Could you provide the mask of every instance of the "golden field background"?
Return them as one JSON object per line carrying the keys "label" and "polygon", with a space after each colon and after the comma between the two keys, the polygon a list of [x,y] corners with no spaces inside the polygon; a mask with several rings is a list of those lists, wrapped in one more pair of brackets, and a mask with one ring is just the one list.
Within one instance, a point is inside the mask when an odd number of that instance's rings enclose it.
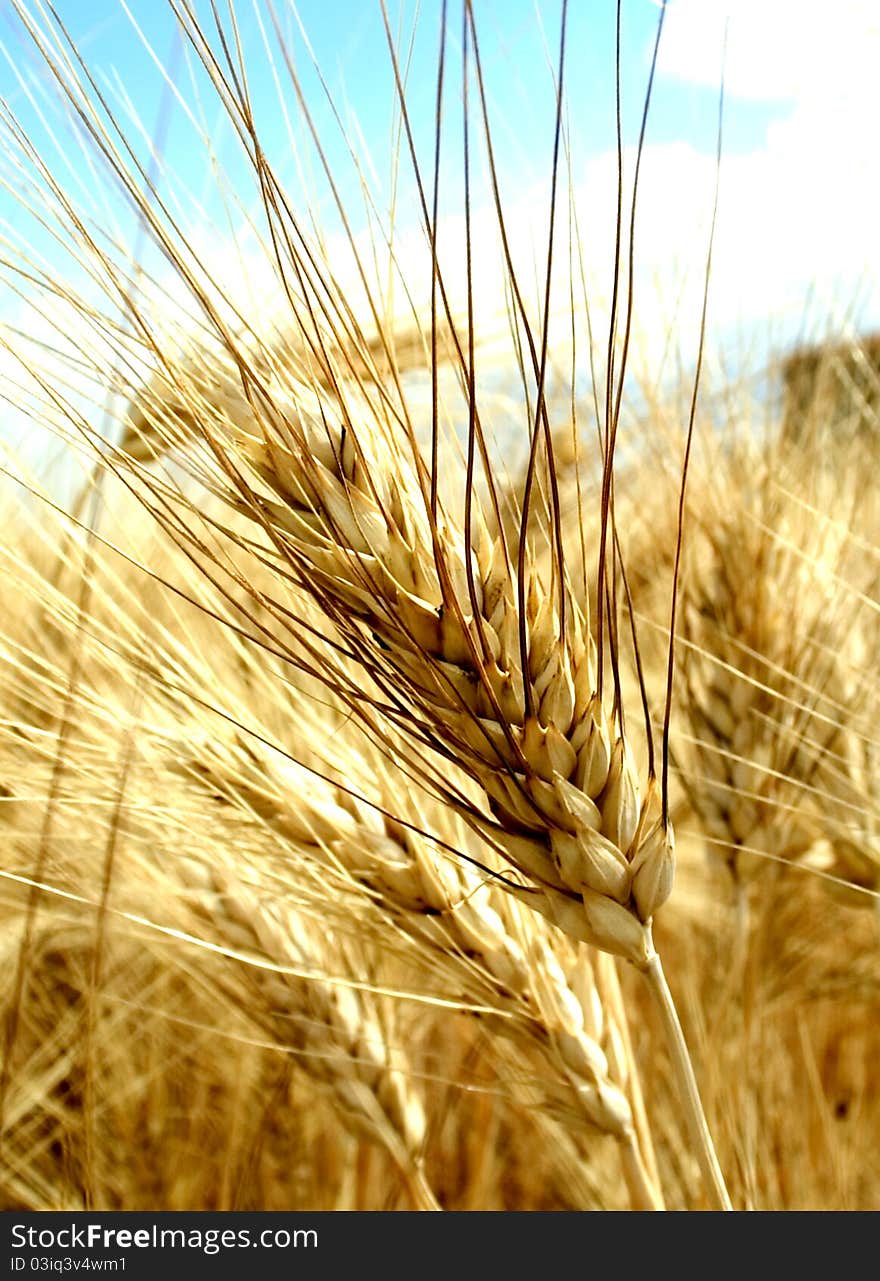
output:
{"label": "golden field background", "polygon": [[[275,186],[269,161],[253,150],[262,213],[261,270],[276,282],[274,305],[244,317],[188,251],[186,232],[115,142],[101,161],[94,162],[111,190],[143,196],[140,215],[174,282],[140,273],[129,244],[99,238],[18,139],[32,187],[100,287],[85,291],[19,253],[4,260],[6,278],[36,298],[34,329],[5,325],[6,400],[53,443],[55,473],[11,450],[4,462],[0,818],[3,884],[2,1206],[9,1209],[701,1209],[710,1206],[666,1022],[641,975],[603,931],[565,933],[532,906],[534,846],[558,861],[537,884],[572,899],[540,790],[568,757],[551,732],[560,715],[542,700],[569,663],[575,682],[599,644],[596,724],[639,782],[629,806],[643,819],[661,779],[671,600],[680,549],[666,800],[675,839],[675,888],[608,895],[655,939],[681,1020],[713,1142],[734,1209],[876,1209],[880,1186],[878,741],[878,368],[876,339],[833,340],[724,377],[721,359],[710,359],[694,406],[694,365],[662,388],[639,356],[638,311],[627,312],[625,247],[618,313],[576,296],[578,241],[560,195],[555,288],[516,291],[531,269],[496,248],[506,288],[479,317],[452,269],[433,286],[430,235],[398,257],[374,209],[371,254],[353,237],[347,251],[365,271],[356,286]],[[448,725],[486,675],[463,650],[492,618],[482,548],[508,550],[510,650],[522,630],[541,741],[510,711],[505,732],[533,769],[524,810],[483,745],[496,706]],[[601,784],[577,783],[623,868],[639,852],[608,764]],[[387,568],[384,520],[407,536],[414,566],[408,595]],[[216,68],[231,113],[247,96]],[[695,429],[678,535],[690,415]],[[437,591],[437,626],[420,604]],[[575,743],[582,705],[561,736]]]}

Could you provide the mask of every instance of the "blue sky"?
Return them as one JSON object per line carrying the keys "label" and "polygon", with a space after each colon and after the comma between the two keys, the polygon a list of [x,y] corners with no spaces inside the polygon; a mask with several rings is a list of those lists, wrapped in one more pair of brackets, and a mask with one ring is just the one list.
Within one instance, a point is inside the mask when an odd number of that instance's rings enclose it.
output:
{"label": "blue sky", "polygon": [[[801,331],[807,299],[822,323],[849,325],[856,304],[867,324],[878,323],[875,227],[880,218],[874,120],[879,119],[877,6],[870,0],[796,0],[671,0],[648,135],[639,239],[644,329],[663,326],[652,295],[677,296],[684,276],[700,282],[714,181],[715,128],[725,20],[730,17],[721,208],[713,286],[713,317],[720,333],[772,319],[786,335]],[[161,193],[178,196],[182,218],[201,215],[216,249],[225,234],[234,235],[236,212],[224,208],[203,141],[145,49],[132,17],[196,116],[231,187],[246,188],[245,169],[225,117],[179,36],[165,0],[130,0],[131,18],[118,0],[57,0],[57,11],[121,121],[130,110],[143,124],[124,128],[140,156],[148,157],[148,141],[162,128]],[[476,0],[475,6],[490,97],[494,139],[511,209],[527,193],[547,191],[554,102],[544,41],[555,57],[561,7],[553,0]],[[337,107],[347,122],[356,121],[356,145],[381,198],[388,195],[394,91],[378,0],[301,0],[298,14]],[[606,262],[614,189],[614,0],[571,0],[566,79],[574,158],[572,181],[586,211],[597,260]],[[280,94],[265,53],[263,31],[272,27],[267,0],[237,0],[236,11],[261,139],[294,202],[322,188],[313,168],[295,157],[305,138],[282,67]],[[0,61],[0,91],[58,171],[100,209],[102,197],[76,149],[64,142],[54,153],[45,126],[55,127],[45,73],[7,5],[0,10],[0,34],[7,57]],[[357,227],[359,218],[357,180],[291,8],[278,0],[277,9],[321,136]],[[406,92],[424,165],[430,167],[440,0],[422,0]],[[623,10],[624,137],[635,142],[658,10],[655,0],[625,0]],[[460,107],[454,55],[450,63],[444,148],[448,191],[453,194],[461,174]],[[25,233],[13,198],[0,190],[0,219],[51,255],[47,236],[33,223]],[[417,9],[411,0],[389,0],[389,13],[407,41]],[[460,47],[460,4],[450,0],[449,48]],[[418,222],[411,189],[404,185],[398,220]],[[335,224],[326,189],[318,201],[328,229]],[[201,0],[195,7],[208,27],[212,8]],[[17,77],[37,95],[35,109]]]}
{"label": "blue sky", "polygon": [[[476,9],[486,73],[497,120],[505,161],[535,168],[535,154],[544,154],[552,107],[541,26],[555,58],[561,5],[531,0],[477,0]],[[359,120],[367,145],[377,155],[386,147],[392,96],[388,51],[378,0],[301,0],[297,10],[317,59],[340,106],[346,101]],[[59,0],[56,11],[102,85],[123,84],[147,125],[155,118],[162,95],[161,80],[120,0]],[[569,7],[567,85],[573,131],[584,150],[601,150],[613,143],[613,62],[615,7],[612,0],[575,0]],[[651,119],[651,137],[658,143],[686,137],[700,147],[712,147],[720,51],[704,85],[667,76],[659,83]],[[636,130],[658,12],[654,0],[627,0],[622,24],[625,126],[630,136]],[[408,92],[415,118],[429,124],[432,117],[440,0],[426,0],[421,6]],[[174,65],[184,93],[187,84],[174,17],[165,0],[130,0],[130,13],[162,62]],[[726,147],[733,154],[758,145],[770,118],[781,108],[765,102],[741,102],[728,119]],[[266,62],[259,18],[271,30],[271,6],[264,0],[237,0],[236,15],[245,50],[261,70]],[[11,10],[3,6],[0,35],[18,71],[39,82],[45,77]],[[268,74],[256,74],[251,82],[267,145],[282,134],[276,87]],[[283,3],[276,5],[280,22],[303,71],[307,60],[304,41],[291,10]],[[23,95],[7,62],[0,66],[0,92],[22,111]],[[389,13],[406,37],[412,29],[416,4],[389,2]],[[449,41],[452,47],[460,46],[460,16],[454,0],[450,7]],[[183,160],[174,151],[175,141],[185,146],[184,131],[171,131],[169,166]],[[208,29],[212,23],[210,3],[194,5]],[[321,118],[327,118],[316,91],[313,100]]]}

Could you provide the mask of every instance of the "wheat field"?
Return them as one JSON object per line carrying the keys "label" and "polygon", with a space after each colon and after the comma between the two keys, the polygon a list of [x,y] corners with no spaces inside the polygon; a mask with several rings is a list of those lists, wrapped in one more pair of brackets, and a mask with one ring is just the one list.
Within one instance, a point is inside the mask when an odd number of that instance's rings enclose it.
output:
{"label": "wheat field", "polygon": [[[610,196],[615,232],[604,290],[588,274],[566,77],[578,74],[565,3],[543,13],[545,143],[537,240],[510,190],[488,78],[493,27],[484,5],[432,3],[413,18],[374,10],[388,47],[381,88],[392,105],[390,194],[292,16],[258,4],[263,62],[245,56],[244,5],[214,10],[170,0],[182,52],[159,80],[196,138],[189,172],[168,171],[165,126],[140,121],[68,38],[62,11],[13,0],[17,36],[41,69],[37,124],[11,99],[0,110],[16,212],[0,256],[11,306],[0,327],[4,405],[19,438],[3,444],[0,801],[3,1038],[0,1077],[0,1204],[14,1210],[866,1210],[880,1205],[880,677],[879,371],[876,338],[850,335],[727,368],[711,325],[713,208],[723,207],[723,135],[696,256],[694,306],[663,333],[663,370],[636,290],[640,170],[654,65]],[[260,133],[260,80],[285,116],[297,180]],[[218,113],[238,151],[220,164],[209,123]],[[431,47],[431,84],[410,75],[417,38]],[[431,102],[427,131],[412,103]]]}

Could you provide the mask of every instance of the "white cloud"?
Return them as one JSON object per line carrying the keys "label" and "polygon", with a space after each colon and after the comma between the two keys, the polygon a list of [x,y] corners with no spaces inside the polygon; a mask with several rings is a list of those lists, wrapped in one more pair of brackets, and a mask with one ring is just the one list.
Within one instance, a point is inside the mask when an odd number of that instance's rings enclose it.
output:
{"label": "white cloud", "polygon": [[771,0],[670,0],[659,60],[659,71],[696,84],[717,85],[727,30],[726,89],[731,96],[756,100],[827,101],[842,96],[876,96],[877,67],[880,56],[880,14],[875,0]]}
{"label": "white cloud", "polygon": [[[725,82],[728,120],[734,117],[741,100],[768,104],[768,123],[762,145],[747,154],[728,155],[723,162],[720,213],[712,292],[714,316],[720,324],[783,316],[794,322],[810,294],[818,311],[843,317],[860,287],[865,301],[864,324],[880,325],[876,228],[880,221],[880,175],[876,126],[880,115],[880,9],[873,0],[700,0],[671,0],[661,48],[660,73],[698,85],[718,87],[726,25],[727,43]],[[667,203],[674,201],[688,226],[690,204],[705,206],[711,197],[712,158],[693,155],[685,165],[679,160],[671,175]],[[659,191],[643,203],[642,216],[649,224],[657,215]],[[663,168],[669,158],[654,150],[646,159],[647,168]]]}

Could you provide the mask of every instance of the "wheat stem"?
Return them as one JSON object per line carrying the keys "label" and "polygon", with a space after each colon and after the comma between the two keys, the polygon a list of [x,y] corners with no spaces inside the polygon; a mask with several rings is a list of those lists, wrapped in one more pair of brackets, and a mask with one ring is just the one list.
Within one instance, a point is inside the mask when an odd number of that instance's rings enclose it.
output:
{"label": "wheat stem", "polygon": [[679,1102],[687,1125],[692,1148],[698,1159],[706,1191],[716,1210],[731,1210],[732,1206],[705,1116],[691,1060],[674,1001],[667,982],[659,954],[654,950],[643,970],[661,1018],[678,1090]]}
{"label": "wheat stem", "polygon": [[622,1163],[632,1208],[641,1211],[660,1211],[665,1209],[662,1199],[657,1186],[650,1177],[647,1171],[636,1132],[632,1128],[619,1142]]}
{"label": "wheat stem", "polygon": [[441,1211],[442,1208],[438,1202],[422,1169],[417,1166],[409,1166],[403,1173],[408,1193],[413,1203],[414,1209],[421,1211]]}
{"label": "wheat stem", "polygon": [[[596,977],[603,1002],[607,1005],[609,1016],[614,1022],[620,1034],[620,1048],[626,1061],[627,1091],[632,1110],[634,1128],[644,1167],[649,1181],[658,1192],[662,1186],[637,1063],[635,1059],[627,1012],[620,986],[616,959],[606,954],[597,952]],[[624,1073],[624,1065],[617,1062],[617,1054],[613,1053],[611,1057],[618,1077]],[[664,1208],[661,1195],[659,1208]]]}

